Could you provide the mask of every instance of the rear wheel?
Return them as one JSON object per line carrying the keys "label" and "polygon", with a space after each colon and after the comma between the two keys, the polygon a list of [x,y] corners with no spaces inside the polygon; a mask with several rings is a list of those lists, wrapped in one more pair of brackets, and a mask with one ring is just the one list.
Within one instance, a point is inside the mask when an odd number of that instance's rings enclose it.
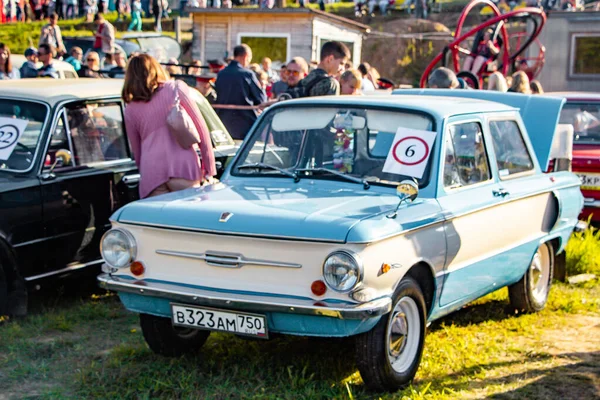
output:
{"label": "rear wheel", "polygon": [[195,329],[176,327],[172,325],[171,319],[147,314],[140,314],[140,322],[144,338],[151,350],[156,353],[164,356],[175,357],[195,351],[202,347],[210,335],[210,331],[199,330]]}
{"label": "rear wheel", "polygon": [[509,296],[511,305],[517,310],[524,312],[536,312],[540,311],[545,307],[548,297],[553,275],[554,261],[554,255],[552,246],[548,243],[545,243],[540,246],[535,254],[527,271],[518,283],[509,286]]}
{"label": "rear wheel", "polygon": [[382,318],[372,330],[356,337],[356,350],[357,364],[363,380],[369,389],[377,391],[395,391],[409,384],[415,376],[419,366],[424,344],[426,316],[424,296],[418,284],[411,277],[406,277],[399,284],[395,294],[392,312]]}

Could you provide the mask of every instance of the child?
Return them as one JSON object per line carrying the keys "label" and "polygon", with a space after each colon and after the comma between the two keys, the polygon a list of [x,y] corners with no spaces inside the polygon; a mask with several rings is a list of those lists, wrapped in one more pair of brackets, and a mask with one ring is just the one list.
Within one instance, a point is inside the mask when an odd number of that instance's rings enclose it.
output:
{"label": "child", "polygon": [[142,8],[141,1],[139,0],[133,0],[131,8],[131,14],[132,20],[128,28],[128,31],[132,31],[135,28],[138,32],[142,30],[142,23],[141,14]]}
{"label": "child", "polygon": [[467,57],[463,66],[463,70],[472,72],[477,77],[481,69],[488,59],[492,57],[497,55],[500,51],[499,47],[491,40],[493,34],[493,30],[489,29],[484,33],[483,40],[478,44],[477,51],[475,57],[471,56]]}

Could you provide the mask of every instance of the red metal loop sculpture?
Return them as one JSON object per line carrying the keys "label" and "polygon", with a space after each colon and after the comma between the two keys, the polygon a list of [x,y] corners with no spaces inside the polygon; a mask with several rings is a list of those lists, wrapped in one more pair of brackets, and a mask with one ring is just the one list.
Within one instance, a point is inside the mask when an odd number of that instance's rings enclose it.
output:
{"label": "red metal loop sculpture", "polygon": [[[441,52],[435,57],[425,70],[420,81],[420,87],[425,88],[430,73],[446,55],[447,51],[452,52],[452,62],[454,70],[457,74],[460,70],[460,61],[459,57],[460,53],[470,55],[474,55],[471,51],[460,47],[460,44],[477,33],[492,26],[502,23],[500,27],[500,32],[503,42],[501,50],[502,63],[501,66],[501,72],[506,76],[512,64],[534,40],[538,42],[540,49],[540,54],[536,59],[535,74],[539,73],[544,63],[544,48],[537,39],[546,21],[546,16],[543,10],[532,7],[528,7],[512,11],[502,15],[500,11],[490,0],[474,0],[466,6],[459,19],[455,34],[455,39]],[[515,53],[511,55],[509,36],[507,31],[505,22],[511,19],[530,16],[539,17],[539,21],[535,24],[535,28],[532,33],[524,32],[519,32],[520,35],[530,35],[522,46],[519,45],[521,41],[519,39]],[[486,6],[490,7],[494,14],[492,18],[463,34],[462,31],[464,23],[468,15],[476,6]]]}

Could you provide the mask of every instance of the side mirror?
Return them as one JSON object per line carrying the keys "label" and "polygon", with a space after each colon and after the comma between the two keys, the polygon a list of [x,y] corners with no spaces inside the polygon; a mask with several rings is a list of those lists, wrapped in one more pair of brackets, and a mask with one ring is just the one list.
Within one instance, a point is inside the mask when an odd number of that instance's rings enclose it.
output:
{"label": "side mirror", "polygon": [[399,198],[399,202],[396,208],[393,213],[391,213],[386,216],[388,219],[392,219],[396,218],[399,207],[405,202],[409,200],[412,202],[418,197],[419,190],[418,185],[414,180],[405,180],[400,182],[396,189],[396,192]]}
{"label": "side mirror", "polygon": [[419,192],[418,185],[414,181],[410,180],[404,180],[396,187],[396,192],[401,201],[409,200],[414,201],[417,197]]}

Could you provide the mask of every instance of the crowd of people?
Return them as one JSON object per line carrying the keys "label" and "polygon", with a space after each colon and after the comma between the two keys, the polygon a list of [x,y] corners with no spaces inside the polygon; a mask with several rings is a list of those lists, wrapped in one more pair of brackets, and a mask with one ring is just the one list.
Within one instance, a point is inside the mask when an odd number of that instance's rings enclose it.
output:
{"label": "crowd of people", "polygon": [[[488,76],[486,89],[504,92],[508,92],[528,94],[543,94],[543,89],[541,83],[536,80],[531,80],[525,69],[520,69],[511,75],[506,77],[497,70]],[[457,77],[453,71],[444,67],[439,67],[432,72],[428,78],[428,88],[459,89],[468,89],[469,87],[463,79]]]}
{"label": "crowd of people", "polygon": [[[19,22],[40,21],[50,18],[58,20],[84,18],[88,22],[92,22],[95,15],[109,13],[109,0],[4,0],[4,13],[7,22]],[[113,11],[117,11],[118,16],[117,21],[123,21],[127,19],[126,15],[129,14],[130,23],[128,29],[130,31],[142,31],[142,17],[154,18],[154,31],[162,32],[161,22],[163,18],[168,18],[171,11],[168,0],[115,0]],[[52,26],[59,30],[57,23]]]}
{"label": "crowd of people", "polygon": [[[276,72],[269,58],[263,58],[260,64],[252,62],[252,50],[246,43],[233,48],[233,59],[223,61],[209,60],[210,72],[197,60],[184,71],[177,60],[170,60],[170,64],[161,65],[152,56],[145,54],[133,54],[128,63],[125,54],[114,51],[114,28],[98,13],[94,19],[98,28],[93,49],[84,54],[81,48],[73,47],[67,55],[53,17],[44,28],[48,30],[37,49],[29,49],[24,53],[27,60],[18,70],[10,65],[10,51],[6,45],[0,43],[0,79],[12,79],[36,77],[57,77],[52,63],[58,49],[65,62],[71,63],[82,77],[125,77],[123,99],[128,105],[125,110],[125,121],[135,157],[142,176],[140,195],[146,197],[199,185],[216,174],[208,130],[190,94],[191,87],[178,80],[170,80],[170,74],[196,78],[194,87],[212,104],[223,123],[234,139],[243,140],[263,109],[274,102],[292,98],[332,95],[360,95],[380,87],[381,79],[376,69],[364,62],[355,70],[349,61],[351,57],[349,49],[342,42],[330,41],[321,46],[320,61],[308,63],[303,57],[294,57]],[[191,117],[199,139],[194,148],[182,148],[169,132],[168,117],[176,93],[183,108]],[[507,80],[501,73],[495,72],[489,76],[487,89],[523,93],[542,93],[542,88],[537,81],[530,82],[524,67]],[[448,69],[442,67],[433,71],[428,80],[429,88],[466,88],[465,82]],[[160,152],[166,149],[177,156],[161,157],[153,152]],[[195,148],[202,153],[202,164],[198,159]],[[151,134],[158,129],[162,130],[160,135]],[[43,64],[40,69],[36,65],[39,60]],[[160,163],[145,160],[166,160]]]}
{"label": "crowd of people", "polygon": [[59,75],[56,68],[55,60],[61,60],[71,65],[79,77],[94,78],[124,78],[127,61],[127,55],[115,49],[115,29],[112,24],[105,20],[103,14],[99,13],[93,18],[97,28],[94,42],[89,50],[84,53],[81,47],[75,46],[67,52],[62,37],[60,28],[57,24],[58,18],[57,14],[50,15],[48,24],[42,27],[38,48],[27,48],[24,53],[26,60],[20,67],[12,65],[10,49],[7,44],[0,43],[1,54],[0,80],[9,79],[19,79],[44,77],[58,79]]}
{"label": "crowd of people", "polygon": [[[211,141],[206,124],[194,103],[189,86],[179,80],[171,80],[168,71],[181,72],[178,65],[161,65],[148,54],[139,54],[132,57],[127,65],[123,93],[127,133],[141,175],[140,194],[143,198],[201,185],[205,182],[212,182],[216,171]],[[212,103],[224,124],[234,139],[243,139],[265,106],[282,99],[326,95],[359,95],[363,89],[372,90],[376,84],[377,71],[364,62],[359,69],[351,69],[349,49],[342,43],[333,41],[324,44],[321,50],[321,59],[312,67],[301,57],[294,57],[277,72],[273,69],[271,59],[263,58],[261,65],[252,64],[252,49],[244,44],[234,47],[233,58],[227,63],[210,62],[212,72],[204,72],[199,61],[188,68],[186,76],[197,74],[197,89]],[[199,140],[190,147],[182,147],[170,122],[176,109],[175,103],[181,104],[182,108],[189,116],[194,125],[191,129]],[[196,151],[202,153],[201,161],[197,158]]]}

